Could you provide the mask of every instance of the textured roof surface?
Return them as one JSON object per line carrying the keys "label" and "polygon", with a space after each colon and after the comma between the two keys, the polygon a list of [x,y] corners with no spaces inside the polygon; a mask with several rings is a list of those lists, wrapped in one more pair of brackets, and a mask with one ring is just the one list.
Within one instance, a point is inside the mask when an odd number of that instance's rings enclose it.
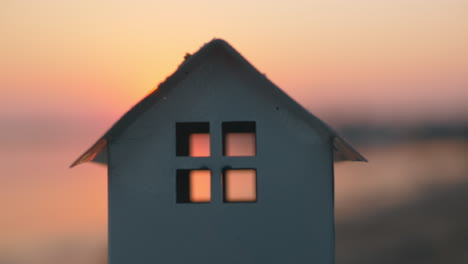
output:
{"label": "textured roof surface", "polygon": [[271,84],[270,86],[282,95],[287,102],[292,111],[301,116],[305,117],[310,125],[325,131],[333,139],[334,157],[334,161],[368,161],[352,147],[330,127],[325,123],[313,115],[267,79],[264,75],[257,70],[244,58],[226,42],[220,39],[215,39],[206,44],[197,52],[190,56],[187,56],[185,61],[180,65],[176,71],[163,82],[159,84],[158,88],[144,98],[132,108],[119,120],[94,144],[73,163],[71,167],[90,161],[107,164],[107,145],[109,141],[117,137],[128,127],[143,113],[151,107],[159,98],[164,91],[172,87],[186,76],[185,72],[190,72],[191,69],[202,63],[207,56],[214,50],[221,50],[229,55],[243,66],[256,73],[259,77],[264,79]]}

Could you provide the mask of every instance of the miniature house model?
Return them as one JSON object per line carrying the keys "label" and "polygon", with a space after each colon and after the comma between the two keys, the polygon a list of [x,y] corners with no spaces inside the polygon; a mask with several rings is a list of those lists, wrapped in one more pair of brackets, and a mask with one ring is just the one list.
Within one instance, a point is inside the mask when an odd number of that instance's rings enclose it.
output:
{"label": "miniature house model", "polygon": [[109,224],[109,264],[146,263],[187,264],[239,264],[334,263],[334,161],[366,161],[363,157],[322,121],[308,112],[271,82],[227,43],[219,39],[214,39],[184,61],[175,72],[128,112],[86,152],[75,161],[72,166],[91,161],[108,164]]}

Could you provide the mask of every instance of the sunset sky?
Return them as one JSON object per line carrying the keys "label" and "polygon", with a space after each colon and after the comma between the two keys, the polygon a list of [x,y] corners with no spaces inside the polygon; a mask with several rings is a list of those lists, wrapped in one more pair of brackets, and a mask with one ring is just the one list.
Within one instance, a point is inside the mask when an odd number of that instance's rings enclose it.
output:
{"label": "sunset sky", "polygon": [[315,113],[339,117],[343,115],[370,115],[374,118],[401,119],[431,115],[445,117],[466,112],[466,99],[468,95],[468,18],[468,2],[460,0],[332,1],[233,1],[229,4],[222,1],[37,1],[5,0],[0,11],[0,31],[2,38],[0,49],[0,85],[2,89],[1,117],[58,116],[101,116],[113,121],[176,69],[186,52],[193,52],[214,37],[224,38],[275,83]]}
{"label": "sunset sky", "polygon": [[193,53],[214,37],[225,39],[273,82],[315,114],[334,124],[365,120],[375,122],[417,122],[421,120],[466,120],[468,113],[468,0],[370,0],[292,1],[240,0],[227,2],[210,0],[190,1],[103,1],[3,0],[0,9],[0,140],[0,206],[11,212],[6,220],[0,220],[0,234],[9,231],[11,238],[19,233],[30,234],[24,227],[35,223],[31,229],[44,231],[42,227],[53,224],[61,232],[72,228],[79,233],[79,226],[86,226],[88,231],[105,230],[106,219],[105,168],[88,165],[70,171],[67,166],[127,110],[173,72],[182,61],[186,52]]}

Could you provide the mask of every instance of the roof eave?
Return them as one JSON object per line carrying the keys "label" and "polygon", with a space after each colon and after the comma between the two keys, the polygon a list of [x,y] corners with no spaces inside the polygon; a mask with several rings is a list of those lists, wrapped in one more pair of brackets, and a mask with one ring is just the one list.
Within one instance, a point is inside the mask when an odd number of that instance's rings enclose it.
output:
{"label": "roof eave", "polygon": [[106,140],[103,136],[84,153],[76,160],[70,165],[70,168],[72,168],[83,163],[90,161],[94,161],[102,163],[107,163],[107,157],[104,157],[104,155],[103,151],[107,146],[107,138]]}
{"label": "roof eave", "polygon": [[368,160],[356,150],[342,138],[339,136],[334,136],[332,142],[333,142],[334,154],[334,162],[345,161],[369,162],[368,161]]}

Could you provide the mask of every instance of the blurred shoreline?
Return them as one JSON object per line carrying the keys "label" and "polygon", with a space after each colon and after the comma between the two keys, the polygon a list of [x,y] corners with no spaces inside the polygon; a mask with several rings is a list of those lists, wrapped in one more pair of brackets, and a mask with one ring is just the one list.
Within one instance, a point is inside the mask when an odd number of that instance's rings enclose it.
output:
{"label": "blurred shoreline", "polygon": [[451,141],[455,140],[468,141],[468,120],[459,120],[461,121],[441,122],[414,122],[409,124],[397,123],[377,123],[355,122],[352,124],[344,125],[336,124],[338,132],[355,145],[359,147],[381,147],[395,144],[399,145],[407,143],[434,141],[440,141],[444,140]]}

